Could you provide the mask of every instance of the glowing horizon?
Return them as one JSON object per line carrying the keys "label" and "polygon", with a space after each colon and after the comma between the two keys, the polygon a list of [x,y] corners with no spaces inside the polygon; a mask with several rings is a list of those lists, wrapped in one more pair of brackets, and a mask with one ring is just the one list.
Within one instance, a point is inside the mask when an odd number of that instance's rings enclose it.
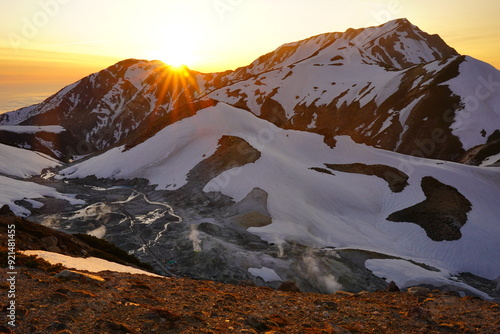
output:
{"label": "glowing horizon", "polygon": [[391,0],[382,1],[362,0],[312,0],[306,4],[296,0],[276,0],[271,3],[260,0],[249,1],[239,0],[194,0],[182,2],[178,0],[155,0],[133,1],[126,4],[118,0],[109,0],[104,3],[96,0],[89,0],[84,3],[67,0],[43,0],[35,2],[8,3],[4,0],[0,0],[0,28],[4,33],[0,38],[0,47],[11,49],[13,55],[22,50],[106,57],[117,59],[158,59],[174,65],[184,64],[196,70],[204,72],[223,71],[246,65],[261,55],[271,51],[280,45],[328,32],[342,32],[349,28],[359,28],[382,24],[393,19],[404,17],[430,34],[439,34],[450,46],[455,48],[462,54],[467,54],[500,68],[500,44],[498,40],[500,28],[496,13],[500,12],[500,3],[495,0],[479,0],[473,3],[463,3],[459,6],[452,0],[431,1]]}

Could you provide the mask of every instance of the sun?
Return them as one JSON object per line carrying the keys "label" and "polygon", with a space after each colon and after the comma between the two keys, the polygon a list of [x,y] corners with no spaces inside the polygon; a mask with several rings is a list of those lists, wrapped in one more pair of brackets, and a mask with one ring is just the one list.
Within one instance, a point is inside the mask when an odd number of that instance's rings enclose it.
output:
{"label": "sun", "polygon": [[163,50],[155,51],[151,52],[149,58],[152,60],[159,60],[172,67],[176,68],[180,68],[185,66],[192,67],[195,62],[195,57],[191,53],[184,50],[169,49],[167,50]]}
{"label": "sun", "polygon": [[180,49],[169,50],[164,52],[164,56],[161,60],[167,64],[172,66],[178,68],[185,66],[191,67],[195,62],[195,58],[191,52],[187,50],[183,50],[179,48]]}
{"label": "sun", "polygon": [[169,44],[161,47],[163,48],[154,50],[150,54],[150,59],[160,60],[166,64],[171,66],[175,68],[180,68],[184,66],[191,67],[196,64],[197,58],[195,53],[194,46],[187,41],[186,40],[177,38],[178,39],[169,40]]}

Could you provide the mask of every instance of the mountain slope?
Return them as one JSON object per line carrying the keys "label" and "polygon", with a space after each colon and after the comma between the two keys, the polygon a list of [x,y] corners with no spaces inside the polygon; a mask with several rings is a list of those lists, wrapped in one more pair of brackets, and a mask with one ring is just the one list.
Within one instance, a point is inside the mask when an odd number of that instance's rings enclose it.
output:
{"label": "mountain slope", "polygon": [[171,110],[183,105],[195,98],[197,83],[193,73],[186,69],[182,72],[173,71],[166,65],[158,61],[151,62],[136,60],[125,60],[97,73],[91,75],[65,88],[40,104],[9,113],[0,116],[0,124],[9,125],[13,124],[42,126],[47,125],[60,125],[67,131],[50,142],[59,149],[51,154],[60,160],[70,155],[77,156],[89,154],[97,150],[106,148],[123,139],[137,128],[150,116],[162,116]]}
{"label": "mountain slope", "polygon": [[[243,110],[220,103],[216,106],[203,109],[195,115],[167,127],[148,140],[128,150],[121,145],[103,154],[62,170],[61,176],[67,178],[81,178],[94,175],[100,178],[145,178],[159,189],[177,190],[188,189],[189,175],[201,162],[215,154],[220,138],[227,136],[240,138],[261,154],[255,161],[227,170],[209,181],[197,185],[205,192],[210,207],[210,194],[219,193],[228,196],[235,203],[242,203],[257,187],[267,194],[266,207],[272,221],[264,226],[249,227],[247,231],[258,236],[269,243],[281,245],[295,243],[314,248],[354,249],[374,252],[411,260],[437,268],[443,278],[465,272],[495,280],[500,274],[499,258],[491,254],[500,254],[497,199],[499,194],[500,171],[432,160],[413,158],[357,144],[347,137],[337,137],[337,145],[333,149],[324,144],[321,136],[305,132],[281,129]],[[432,238],[432,231],[416,224],[389,221],[388,216],[425,200],[426,191],[421,182],[429,177],[437,182],[452,188],[471,203],[470,211],[465,211],[466,220],[459,229],[460,235],[447,235],[447,222],[433,227],[447,236],[440,239]],[[400,171],[408,176],[408,184],[401,192],[394,192],[380,177],[327,169],[330,164],[348,165],[353,163],[388,166]],[[446,197],[432,209],[452,217],[459,213],[446,211],[454,197]],[[202,219],[212,220],[214,225],[229,226],[234,223],[235,217],[214,217],[201,215]],[[276,271],[284,277],[301,276],[278,265]],[[211,244],[202,237],[200,243],[202,252]],[[182,223],[196,225],[189,216],[184,215]],[[267,267],[274,262],[270,260],[260,264]],[[169,238],[168,230],[161,238]],[[432,215],[431,209],[423,209]],[[246,210],[253,213],[252,206]]]}
{"label": "mountain slope", "polygon": [[[497,130],[490,119],[499,117],[498,105],[500,72],[492,67],[469,57],[460,56],[436,35],[428,35],[406,20],[402,19],[389,22],[381,26],[313,37],[296,43],[287,44],[260,58],[247,67],[236,70],[233,74],[222,73],[217,77],[207,76],[207,82],[211,80],[224,82],[223,87],[210,93],[209,97],[248,110],[282,127],[315,132],[324,135],[327,143],[334,145],[333,136],[338,135],[349,135],[357,142],[415,156],[455,161],[461,161],[470,146],[484,144]],[[467,137],[459,135],[458,127],[465,129],[474,129],[475,144]],[[476,118],[464,117],[470,115],[471,99]],[[497,146],[491,152],[500,153]],[[481,98],[475,95],[480,88]]]}

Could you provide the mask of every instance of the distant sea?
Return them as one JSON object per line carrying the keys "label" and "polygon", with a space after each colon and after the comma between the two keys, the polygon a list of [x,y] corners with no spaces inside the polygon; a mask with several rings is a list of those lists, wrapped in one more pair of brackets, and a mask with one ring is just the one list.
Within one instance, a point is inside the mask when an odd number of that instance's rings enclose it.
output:
{"label": "distant sea", "polygon": [[61,89],[65,87],[69,83],[48,83],[44,84],[38,83],[34,84],[30,83],[12,85],[0,83],[0,114],[7,112],[12,111],[35,104],[42,102],[47,98],[56,93]]}

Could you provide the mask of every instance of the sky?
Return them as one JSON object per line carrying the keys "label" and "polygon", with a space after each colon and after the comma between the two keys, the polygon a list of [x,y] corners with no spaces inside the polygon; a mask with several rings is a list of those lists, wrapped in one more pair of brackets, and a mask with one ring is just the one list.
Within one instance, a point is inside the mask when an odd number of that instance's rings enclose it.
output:
{"label": "sky", "polygon": [[500,68],[500,0],[382,0],[160,0],[24,0],[20,1],[0,0],[0,113],[22,105],[22,103],[35,103],[73,82],[126,58],[158,59],[170,64],[184,63],[194,70],[205,72],[223,71],[247,65],[260,56],[275,49],[280,45],[328,32],[342,32],[348,29],[379,25],[389,20],[404,17],[428,33],[439,35],[460,53],[472,56]]}

